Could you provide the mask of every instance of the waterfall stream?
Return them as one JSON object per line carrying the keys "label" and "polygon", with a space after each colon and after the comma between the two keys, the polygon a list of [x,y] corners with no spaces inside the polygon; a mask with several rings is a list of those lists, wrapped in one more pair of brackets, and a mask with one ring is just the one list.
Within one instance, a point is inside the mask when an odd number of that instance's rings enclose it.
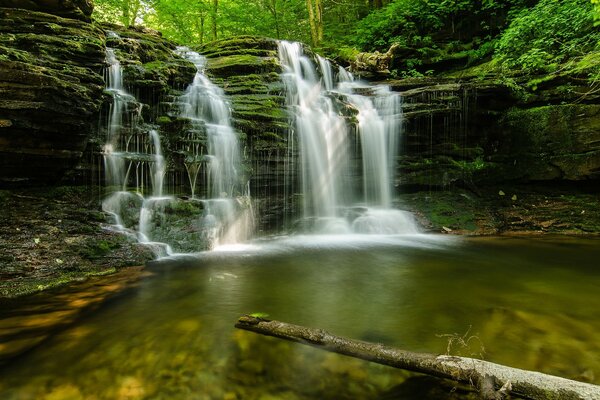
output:
{"label": "waterfall stream", "polygon": [[[221,89],[211,83],[203,73],[205,59],[196,53],[180,47],[176,52],[195,64],[197,71],[193,81],[179,99],[179,116],[190,121],[192,127],[187,134],[187,140],[178,153],[186,155],[183,163],[188,173],[189,192],[165,194],[165,180],[169,159],[164,154],[158,127],[144,122],[141,116],[142,104],[125,90],[122,67],[113,49],[107,48],[106,54],[107,70],[107,91],[113,98],[106,120],[106,140],[103,150],[106,183],[110,194],[103,200],[103,209],[113,215],[116,228],[134,234],[139,241],[153,246],[159,255],[195,252],[247,240],[253,228],[253,214],[247,186],[241,183],[238,171],[241,164],[237,136],[231,125],[230,111]],[[199,176],[204,176],[203,187],[207,188],[205,197],[199,198],[196,190]]]}
{"label": "waterfall stream", "polygon": [[[212,83],[204,73],[206,58],[181,46],[176,53],[194,64],[197,71],[192,81],[173,104],[179,110],[176,116],[187,122],[177,134],[180,139],[163,142],[158,126],[145,122],[141,112],[143,105],[125,90],[122,67],[114,49],[107,48],[107,91],[113,98],[106,120],[106,140],[103,150],[107,184],[112,192],[104,200],[103,209],[114,216],[116,226],[135,235],[140,242],[152,244],[160,250],[158,254],[190,253],[244,242],[250,239],[254,225],[254,216],[247,183],[241,173],[242,165],[238,136],[232,127],[230,107],[222,89]],[[299,43],[279,42],[279,53],[291,122],[288,141],[291,157],[298,156],[298,162],[287,162],[289,176],[299,175],[302,204],[302,218],[295,223],[296,232],[325,233],[395,234],[419,232],[410,213],[392,208],[394,165],[402,123],[401,97],[384,86],[373,86],[356,80],[342,68],[335,69],[325,57],[308,58]],[[175,161],[187,174],[188,187],[173,184],[167,174]]]}
{"label": "waterfall stream", "polygon": [[[300,43],[281,41],[279,45],[279,57],[284,69],[282,76],[287,89],[287,100],[292,122],[289,143],[298,143],[302,184],[304,218],[299,224],[302,229],[320,233],[379,233],[383,234],[414,233],[418,231],[411,214],[404,211],[391,209],[393,170],[402,123],[401,97],[384,86],[373,86],[357,81],[341,67],[335,80],[331,63],[318,55],[316,64],[305,54]],[[348,107],[355,112],[357,139],[354,141],[347,113]],[[360,167],[353,166],[350,160],[357,142],[360,149]],[[355,169],[360,171],[363,190],[356,190],[352,177]]]}

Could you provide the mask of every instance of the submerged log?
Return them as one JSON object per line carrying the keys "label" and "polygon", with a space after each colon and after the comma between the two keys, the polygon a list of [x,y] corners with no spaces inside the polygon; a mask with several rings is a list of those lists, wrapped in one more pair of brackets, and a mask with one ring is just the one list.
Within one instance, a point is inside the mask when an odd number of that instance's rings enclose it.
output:
{"label": "submerged log", "polygon": [[472,358],[411,352],[383,345],[339,337],[322,330],[249,316],[242,316],[236,324],[236,328],[313,346],[329,351],[409,371],[422,373],[459,382],[471,384],[480,387],[485,398],[501,398],[503,392],[527,399],[542,400],[600,400],[600,386],[576,381],[532,371],[523,370]]}

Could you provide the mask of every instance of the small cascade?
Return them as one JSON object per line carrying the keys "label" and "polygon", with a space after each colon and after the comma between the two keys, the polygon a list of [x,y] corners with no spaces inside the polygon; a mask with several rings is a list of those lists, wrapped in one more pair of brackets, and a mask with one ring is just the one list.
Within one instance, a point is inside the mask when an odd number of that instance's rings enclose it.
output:
{"label": "small cascade", "polygon": [[239,243],[248,239],[253,231],[254,217],[247,183],[242,185],[240,172],[241,160],[238,139],[231,124],[231,113],[222,89],[213,84],[204,74],[206,60],[203,56],[184,47],[179,47],[176,52],[193,63],[197,70],[194,79],[180,99],[181,109],[181,116],[190,120],[193,126],[184,149],[185,155],[185,166],[193,199],[197,196],[196,188],[200,175],[204,178],[203,185],[206,189],[205,199],[200,200],[204,205],[203,225],[211,230],[207,239],[214,247],[222,245]]}
{"label": "small cascade", "polygon": [[[192,126],[181,149],[174,149],[185,156],[183,162],[188,172],[190,188],[189,197],[178,197],[164,193],[167,164],[160,135],[155,126],[143,123],[140,112],[142,105],[124,89],[123,70],[114,50],[109,48],[106,53],[107,69],[107,91],[114,97],[106,121],[106,142],[103,149],[107,184],[112,191],[103,202],[103,209],[114,216],[114,223],[120,229],[132,233],[140,242],[154,245],[159,255],[194,252],[211,248],[224,244],[231,244],[247,239],[251,232],[253,224],[252,209],[247,192],[242,195],[239,183],[238,171],[241,164],[236,133],[231,128],[229,107],[223,99],[223,93],[202,74],[204,59],[196,53],[181,49],[180,54],[187,57],[198,67],[198,73],[181,98],[181,116],[190,120]],[[206,187],[207,198],[198,198],[197,186]]]}
{"label": "small cascade", "polygon": [[[404,211],[391,209],[392,199],[393,171],[402,123],[401,97],[384,86],[372,86],[362,82],[356,82],[350,74],[340,67],[335,78],[331,62],[317,55],[318,70],[313,61],[303,53],[301,44],[282,41],[279,45],[279,57],[284,69],[282,76],[287,90],[287,101],[291,114],[293,127],[290,131],[289,144],[298,143],[304,207],[304,218],[297,223],[300,229],[323,233],[369,233],[390,234],[418,232],[412,215]],[[353,127],[348,121],[348,109],[355,115],[357,123]],[[359,148],[357,156],[359,163],[352,163],[355,148]],[[356,175],[360,175],[361,189],[356,188]]]}
{"label": "small cascade", "polygon": [[207,147],[206,145],[207,155],[202,154],[203,146],[196,145],[191,147],[186,166],[189,174],[189,179],[192,183],[192,196],[194,196],[197,177],[200,164],[206,164],[207,172],[206,176],[207,180],[206,185],[209,189],[208,196],[212,198],[219,197],[231,197],[239,192],[238,172],[241,162],[237,137],[231,125],[231,114],[229,105],[224,101],[224,91],[212,83],[203,73],[206,61],[203,56],[184,47],[179,47],[177,53],[186,58],[196,66],[197,71],[192,84],[188,86],[185,93],[180,100],[183,109],[180,116],[190,119],[195,128],[194,134],[190,138],[193,144],[194,139],[201,139],[202,134],[206,135]]}

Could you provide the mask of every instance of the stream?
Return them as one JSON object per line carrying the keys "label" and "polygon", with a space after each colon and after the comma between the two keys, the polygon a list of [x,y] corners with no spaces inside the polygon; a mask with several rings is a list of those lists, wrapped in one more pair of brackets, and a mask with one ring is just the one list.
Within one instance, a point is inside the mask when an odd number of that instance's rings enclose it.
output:
{"label": "stream", "polygon": [[600,372],[600,275],[597,270],[600,257],[600,240],[566,237],[518,238],[462,238],[443,235],[318,235],[269,238],[241,246],[227,246],[192,256],[158,260],[147,267],[154,274],[142,280],[141,284],[87,315],[0,370],[0,399],[380,399],[461,398],[451,388],[441,389],[443,396],[422,390],[432,390],[429,384],[413,393],[404,391],[409,373],[234,329],[236,318],[247,313],[266,313],[273,319],[327,330],[333,334],[396,346],[409,350],[469,356],[513,366],[596,383]]}

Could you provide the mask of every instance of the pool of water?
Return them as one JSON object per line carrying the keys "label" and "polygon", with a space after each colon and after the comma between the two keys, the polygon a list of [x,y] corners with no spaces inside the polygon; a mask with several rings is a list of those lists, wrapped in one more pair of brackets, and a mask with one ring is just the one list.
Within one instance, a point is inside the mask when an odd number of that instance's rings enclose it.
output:
{"label": "pool of water", "polygon": [[[600,375],[600,240],[575,238],[463,238],[429,235],[379,236],[302,236],[274,238],[243,246],[226,247],[192,257],[160,260],[148,266],[154,275],[144,279],[140,285],[82,319],[0,370],[0,399],[375,399],[410,398],[400,390],[409,373],[234,329],[233,324],[242,313],[267,313],[273,319],[324,329],[338,335],[392,345],[409,350],[472,356],[516,367],[597,383]],[[448,398],[459,395],[447,390]]]}

